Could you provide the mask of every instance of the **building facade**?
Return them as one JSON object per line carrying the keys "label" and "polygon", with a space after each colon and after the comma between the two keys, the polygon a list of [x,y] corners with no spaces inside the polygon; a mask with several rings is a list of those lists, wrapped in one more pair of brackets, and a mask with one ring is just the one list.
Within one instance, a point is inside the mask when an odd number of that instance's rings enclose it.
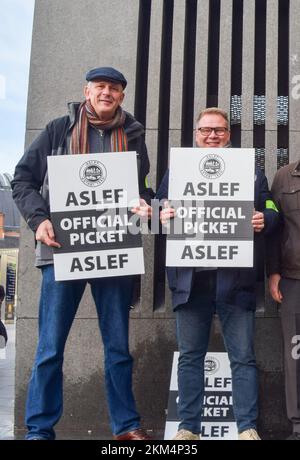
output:
{"label": "building facade", "polygon": [[[167,167],[169,147],[193,146],[194,120],[198,112],[206,106],[218,105],[231,113],[232,141],[236,147],[255,147],[257,164],[264,170],[270,182],[279,167],[298,158],[300,146],[300,32],[299,28],[300,4],[299,0],[139,0],[63,0],[36,0],[33,35],[27,119],[26,144],[30,143],[51,119],[66,114],[66,102],[82,100],[85,71],[95,66],[108,65],[120,69],[129,81],[124,107],[145,125],[151,166],[150,185],[156,189]],[[131,316],[131,347],[135,360],[135,389],[138,404],[147,428],[163,429],[164,425],[173,352],[176,348],[175,327],[164,270],[164,246],[159,238],[145,236],[144,241],[146,268]],[[65,360],[65,411],[57,431],[72,431],[83,436],[89,432],[99,436],[109,432],[103,388],[103,355],[94,308],[90,293],[86,292],[67,345]],[[260,379],[260,429],[265,432],[289,430],[285,415],[281,333],[277,308],[268,295],[265,285],[262,257],[257,286],[256,348]],[[36,343],[39,284],[39,271],[34,269],[33,237],[23,225],[20,254],[19,283],[19,305],[17,326],[16,411],[15,423],[17,434],[22,432],[25,396]],[[211,338],[211,350],[222,351],[223,347],[218,324],[215,320]]]}
{"label": "building facade", "polygon": [[0,283],[4,288],[6,293],[1,312],[1,319],[8,321],[13,321],[15,316],[16,303],[17,299],[16,293],[17,289],[17,275],[20,231],[20,217],[19,212],[12,198],[12,193],[10,184],[12,178],[8,173],[0,174]]}

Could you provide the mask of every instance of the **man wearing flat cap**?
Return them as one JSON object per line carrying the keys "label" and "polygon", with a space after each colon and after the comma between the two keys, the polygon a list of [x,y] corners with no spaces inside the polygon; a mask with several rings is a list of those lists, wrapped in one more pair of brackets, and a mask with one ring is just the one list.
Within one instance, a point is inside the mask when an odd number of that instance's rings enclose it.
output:
{"label": "man wearing flat cap", "polygon": [[90,70],[86,76],[87,83],[84,89],[85,101],[81,103],[70,103],[68,115],[51,121],[27,150],[16,167],[14,179],[12,183],[14,200],[27,223],[34,233],[37,242],[36,251],[36,266],[42,270],[42,282],[39,311],[39,340],[30,382],[26,407],[26,423],[28,430],[26,440],[38,439],[51,440],[55,439],[54,427],[61,417],[63,409],[63,378],[62,369],[65,344],[80,301],[88,280],[95,302],[104,346],[105,364],[105,380],[112,431],[115,439],[122,440],[150,439],[140,426],[140,417],[136,409],[132,388],[132,358],[129,352],[128,341],[128,326],[134,279],[132,276],[56,282],[54,278],[53,255],[53,247],[61,247],[56,240],[50,217],[47,166],[47,155],[56,155],[130,151],[136,151],[138,160],[140,203],[133,211],[142,216],[150,215],[151,190],[146,187],[146,177],[149,171],[149,161],[143,135],[144,131],[142,125],[121,108],[127,81],[121,72],[109,67],[101,67]]}

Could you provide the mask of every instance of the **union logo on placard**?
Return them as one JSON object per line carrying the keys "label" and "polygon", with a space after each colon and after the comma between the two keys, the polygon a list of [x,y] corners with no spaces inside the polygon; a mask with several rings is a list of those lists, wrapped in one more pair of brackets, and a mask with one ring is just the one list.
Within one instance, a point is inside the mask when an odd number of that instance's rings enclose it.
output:
{"label": "union logo on placard", "polygon": [[100,162],[96,160],[91,160],[84,163],[81,167],[79,173],[80,178],[83,183],[88,186],[92,187],[96,187],[102,184],[105,180],[107,176],[107,172],[105,166]]}
{"label": "union logo on placard", "polygon": [[219,155],[213,154],[209,154],[204,157],[200,162],[199,167],[200,173],[205,177],[211,179],[217,178],[221,176],[224,172],[225,170],[225,164],[223,158],[222,159]]}
{"label": "union logo on placard", "polygon": [[219,369],[220,368],[220,364],[218,360],[215,357],[211,356],[207,356],[205,359],[205,373],[209,375],[216,373]]}

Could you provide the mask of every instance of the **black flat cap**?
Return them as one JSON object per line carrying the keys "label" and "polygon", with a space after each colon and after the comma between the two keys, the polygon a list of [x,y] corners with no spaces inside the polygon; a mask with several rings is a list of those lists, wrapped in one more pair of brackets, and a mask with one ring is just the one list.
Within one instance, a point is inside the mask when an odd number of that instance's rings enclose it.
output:
{"label": "black flat cap", "polygon": [[114,82],[119,83],[122,85],[123,89],[127,86],[127,81],[122,73],[115,69],[111,67],[97,67],[99,68],[94,68],[88,71],[86,75],[86,80],[89,81],[99,80],[110,81]]}

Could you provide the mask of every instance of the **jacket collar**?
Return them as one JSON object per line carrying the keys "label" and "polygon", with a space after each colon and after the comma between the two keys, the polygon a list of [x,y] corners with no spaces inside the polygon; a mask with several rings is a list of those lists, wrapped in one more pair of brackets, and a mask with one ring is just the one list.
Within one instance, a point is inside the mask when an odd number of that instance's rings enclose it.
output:
{"label": "jacket collar", "polygon": [[76,115],[80,105],[80,102],[70,102],[66,105],[68,106],[68,111],[70,122],[69,129],[72,129],[75,123],[76,119]]}
{"label": "jacket collar", "polygon": [[300,160],[295,164],[295,168],[291,171],[291,175],[294,176],[300,176]]}

